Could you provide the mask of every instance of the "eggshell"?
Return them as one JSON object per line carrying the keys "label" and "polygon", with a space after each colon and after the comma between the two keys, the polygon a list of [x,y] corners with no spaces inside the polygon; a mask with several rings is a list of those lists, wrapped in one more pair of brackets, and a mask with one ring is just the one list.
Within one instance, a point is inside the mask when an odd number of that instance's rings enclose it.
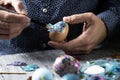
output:
{"label": "eggshell", "polygon": [[54,78],[51,72],[46,68],[40,68],[38,69],[34,72],[32,76],[32,80],[54,80]]}

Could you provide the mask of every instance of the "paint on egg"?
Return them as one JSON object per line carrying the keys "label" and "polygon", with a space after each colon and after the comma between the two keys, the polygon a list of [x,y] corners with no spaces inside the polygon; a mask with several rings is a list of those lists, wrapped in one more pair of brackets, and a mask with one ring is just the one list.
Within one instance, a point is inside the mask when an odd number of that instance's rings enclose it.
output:
{"label": "paint on egg", "polygon": [[48,28],[49,34],[49,38],[53,41],[58,41],[56,42],[63,41],[66,39],[66,38],[68,34],[69,28],[68,24],[67,23],[63,21],[60,21],[55,24],[54,25],[50,23],[49,24],[48,23],[46,27]]}

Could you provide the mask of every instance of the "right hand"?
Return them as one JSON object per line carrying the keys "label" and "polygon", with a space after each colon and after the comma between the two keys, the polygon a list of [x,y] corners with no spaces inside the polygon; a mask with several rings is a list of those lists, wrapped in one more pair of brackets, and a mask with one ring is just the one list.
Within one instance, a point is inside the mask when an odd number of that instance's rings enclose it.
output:
{"label": "right hand", "polygon": [[107,34],[105,23],[102,20],[102,19],[97,16],[93,13],[84,13],[80,14],[76,14],[66,17],[63,18],[63,21],[68,22],[66,23],[73,24],[84,23],[83,28],[82,34],[80,35],[76,38],[67,42],[66,41],[62,42],[49,41],[48,44],[53,47],[56,48],[64,50],[66,53],[71,54],[77,54],[86,53],[90,53],[94,48],[95,47],[98,45],[106,38]]}
{"label": "right hand", "polygon": [[30,17],[29,19],[26,15],[26,12],[22,3],[20,0],[0,0],[0,6],[2,6],[7,7],[8,5],[11,6],[10,8],[11,10],[11,7],[15,10],[18,14],[13,13],[2,10],[0,10],[0,39],[11,39],[19,35],[24,29],[30,25]]}

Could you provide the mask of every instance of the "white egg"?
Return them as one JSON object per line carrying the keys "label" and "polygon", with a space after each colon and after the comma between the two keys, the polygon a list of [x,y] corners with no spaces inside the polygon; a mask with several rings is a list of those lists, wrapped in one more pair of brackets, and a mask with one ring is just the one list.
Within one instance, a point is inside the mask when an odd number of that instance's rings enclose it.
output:
{"label": "white egg", "polygon": [[38,69],[34,72],[32,76],[32,80],[54,80],[54,78],[52,72],[51,72],[46,68],[40,68]]}
{"label": "white egg", "polygon": [[94,65],[89,67],[83,72],[90,75],[100,74],[105,72],[105,69],[102,67],[98,65]]}

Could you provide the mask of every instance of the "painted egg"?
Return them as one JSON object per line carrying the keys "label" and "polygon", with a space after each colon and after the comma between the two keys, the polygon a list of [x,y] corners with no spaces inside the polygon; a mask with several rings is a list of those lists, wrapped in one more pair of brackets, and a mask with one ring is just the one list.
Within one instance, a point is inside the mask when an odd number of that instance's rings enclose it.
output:
{"label": "painted egg", "polygon": [[48,69],[44,68],[40,68],[38,69],[34,72],[32,76],[32,80],[54,80],[54,78],[52,72],[51,73]]}
{"label": "painted egg", "polygon": [[53,65],[53,70],[58,74],[61,76],[62,76],[68,73],[75,73],[76,74],[80,69],[80,62],[76,59],[73,57],[69,55],[63,55],[57,58],[56,59]]}
{"label": "painted egg", "polygon": [[69,28],[69,27],[67,23],[63,21],[59,21],[61,22],[57,22],[56,24],[52,25],[53,24],[48,24],[46,27],[48,28],[49,34],[49,38],[53,41],[58,41],[56,42],[64,41],[66,38],[68,34]]}
{"label": "painted egg", "polygon": [[79,76],[75,74],[67,74],[63,76],[62,79],[63,80],[80,80]]}

